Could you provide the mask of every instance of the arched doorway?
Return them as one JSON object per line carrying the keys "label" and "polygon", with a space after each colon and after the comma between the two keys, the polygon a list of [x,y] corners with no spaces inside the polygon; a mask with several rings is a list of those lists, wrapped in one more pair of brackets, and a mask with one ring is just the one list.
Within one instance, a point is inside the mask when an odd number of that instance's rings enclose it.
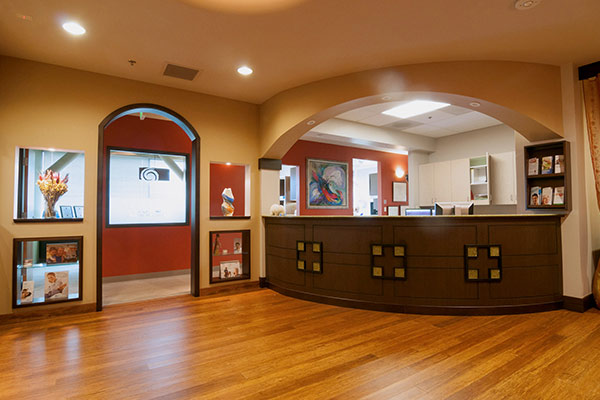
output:
{"label": "arched doorway", "polygon": [[109,114],[99,125],[98,135],[97,204],[97,239],[96,262],[96,310],[101,312],[103,305],[102,281],[103,275],[103,244],[104,202],[105,192],[103,175],[105,170],[104,150],[105,146],[104,139],[105,130],[111,123],[120,118],[127,115],[146,112],[156,114],[170,120],[179,126],[187,135],[191,143],[189,200],[190,198],[189,213],[189,223],[191,235],[190,256],[190,280],[191,284],[190,293],[197,298],[200,293],[199,270],[199,198],[198,194],[200,174],[200,138],[197,132],[187,120],[177,113],[163,106],[145,103],[138,103],[122,107]]}

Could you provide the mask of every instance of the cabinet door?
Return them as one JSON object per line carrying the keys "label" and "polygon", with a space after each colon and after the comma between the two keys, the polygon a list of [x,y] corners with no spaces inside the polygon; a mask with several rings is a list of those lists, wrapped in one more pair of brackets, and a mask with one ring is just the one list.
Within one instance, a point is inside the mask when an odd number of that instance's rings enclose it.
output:
{"label": "cabinet door", "polygon": [[419,167],[419,206],[429,206],[433,205],[434,189],[434,171],[433,164],[420,164]]}
{"label": "cabinet door", "polygon": [[493,204],[505,204],[507,205],[516,204],[516,197],[515,154],[514,152],[507,152],[505,153],[499,153],[491,155],[490,159],[492,165],[490,183],[491,183],[493,198],[492,196]]}
{"label": "cabinet door", "polygon": [[452,201],[452,161],[446,161],[444,162],[434,163],[434,202],[448,202]]}
{"label": "cabinet door", "polygon": [[466,202],[470,201],[470,194],[469,159],[452,160],[452,195],[451,202]]}

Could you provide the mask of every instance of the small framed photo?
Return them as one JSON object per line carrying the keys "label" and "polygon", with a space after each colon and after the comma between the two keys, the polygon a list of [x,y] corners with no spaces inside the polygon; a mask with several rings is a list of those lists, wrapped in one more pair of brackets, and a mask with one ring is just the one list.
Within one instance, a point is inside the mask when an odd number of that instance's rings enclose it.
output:
{"label": "small framed photo", "polygon": [[84,217],[84,207],[82,206],[73,206],[75,218],[79,219],[83,219]]}
{"label": "small framed photo", "polygon": [[234,245],[233,252],[235,254],[242,254],[242,239],[241,237],[239,238],[235,238],[233,241],[233,247]]}
{"label": "small framed photo", "polygon": [[60,206],[61,218],[66,219],[70,219],[74,218],[73,213],[73,208],[70,206]]}
{"label": "small framed photo", "polygon": [[50,265],[53,264],[60,264],[73,263],[78,261],[78,243],[46,243],[46,264]]}
{"label": "small framed photo", "polygon": [[241,266],[239,261],[236,260],[232,261],[220,262],[220,279],[231,279],[240,277],[242,275],[242,271]]}

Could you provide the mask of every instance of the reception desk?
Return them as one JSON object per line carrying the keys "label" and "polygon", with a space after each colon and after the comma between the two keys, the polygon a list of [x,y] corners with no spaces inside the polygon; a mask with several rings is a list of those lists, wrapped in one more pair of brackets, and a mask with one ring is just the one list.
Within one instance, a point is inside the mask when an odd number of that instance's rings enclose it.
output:
{"label": "reception desk", "polygon": [[472,215],[466,216],[402,217],[264,217],[266,244],[266,286],[288,296],[335,305],[386,311],[429,314],[476,315],[518,313],[545,311],[562,307],[562,268],[560,215]]}

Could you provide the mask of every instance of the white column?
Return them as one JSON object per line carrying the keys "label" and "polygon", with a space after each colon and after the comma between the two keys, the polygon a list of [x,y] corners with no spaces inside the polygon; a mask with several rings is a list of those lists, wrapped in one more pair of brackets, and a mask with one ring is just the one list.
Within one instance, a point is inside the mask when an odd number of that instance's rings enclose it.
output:
{"label": "white column", "polygon": [[578,298],[582,298],[591,293],[591,284],[593,273],[588,227],[588,208],[586,192],[586,161],[585,143],[586,139],[583,122],[583,109],[580,85],[577,76],[576,69],[573,64],[561,65],[562,99],[564,135],[571,145],[570,154],[571,199],[572,211],[564,220],[562,224],[563,291],[563,295]]}
{"label": "white column", "polygon": [[408,176],[409,198],[409,207],[414,208],[419,208],[419,165],[424,164],[429,162],[429,153],[421,151],[409,151],[408,156]]}

